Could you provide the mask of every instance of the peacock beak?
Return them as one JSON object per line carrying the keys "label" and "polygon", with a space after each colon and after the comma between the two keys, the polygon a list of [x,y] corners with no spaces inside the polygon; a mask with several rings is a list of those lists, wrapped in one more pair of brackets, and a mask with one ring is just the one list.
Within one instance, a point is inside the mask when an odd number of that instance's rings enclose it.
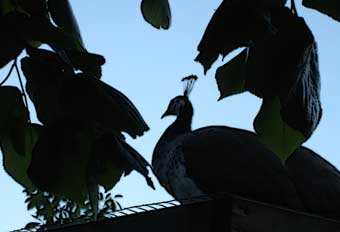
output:
{"label": "peacock beak", "polygon": [[170,115],[174,116],[178,116],[177,115],[178,110],[172,105],[171,104],[162,116],[161,115],[161,119],[162,119],[167,116],[172,116]]}
{"label": "peacock beak", "polygon": [[174,115],[172,113],[167,110],[161,117],[161,119],[162,119],[167,116]]}

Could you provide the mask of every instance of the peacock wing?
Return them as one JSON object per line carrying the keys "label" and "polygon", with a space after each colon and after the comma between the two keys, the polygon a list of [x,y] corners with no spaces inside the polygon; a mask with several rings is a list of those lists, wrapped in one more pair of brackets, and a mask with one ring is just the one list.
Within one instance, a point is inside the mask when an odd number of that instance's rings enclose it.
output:
{"label": "peacock wing", "polygon": [[340,202],[339,198],[340,194],[340,174],[337,168],[313,151],[305,147],[300,147],[288,158],[285,165],[291,175],[296,187],[297,191],[306,207],[310,212],[337,219],[340,219]]}
{"label": "peacock wing", "polygon": [[202,190],[208,193],[216,193],[225,192],[238,195],[260,201],[286,206],[293,208],[302,208],[294,187],[278,158],[258,141],[256,135],[250,132],[234,128],[213,126],[204,128],[194,131],[183,140],[183,151],[185,158],[188,173]]}

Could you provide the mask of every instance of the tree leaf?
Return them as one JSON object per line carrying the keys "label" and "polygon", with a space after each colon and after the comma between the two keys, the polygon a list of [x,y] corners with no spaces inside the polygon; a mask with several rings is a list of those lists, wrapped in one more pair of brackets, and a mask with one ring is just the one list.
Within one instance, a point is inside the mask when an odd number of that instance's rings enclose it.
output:
{"label": "tree leaf", "polygon": [[98,79],[93,78],[83,74],[77,74],[75,78],[65,81],[60,96],[60,102],[61,110],[66,115],[71,115],[75,117],[97,122],[100,125],[105,128],[116,132],[117,133],[123,131],[128,133],[132,137],[140,136],[149,129],[144,120],[134,105],[127,97],[117,90]]}
{"label": "tree leaf", "polygon": [[32,155],[32,150],[40,134],[41,126],[36,124],[27,124],[24,131],[20,132],[24,134],[25,144],[25,153],[18,153],[17,150],[19,149],[14,149],[13,140],[9,137],[4,137],[1,141],[1,150],[3,154],[3,163],[5,171],[17,182],[30,191],[33,191],[35,188],[28,175],[27,170],[30,164]]}
{"label": "tree leaf", "polygon": [[304,142],[306,138],[302,133],[292,128],[286,123],[282,120],[280,112],[281,108],[280,99],[277,97],[273,98],[264,98],[261,108],[259,112],[254,121],[254,128],[261,142],[263,143],[276,154],[277,154],[283,163],[292,154],[294,150]]}
{"label": "tree leaf", "polygon": [[25,131],[30,129],[26,128],[28,127],[26,116],[27,117],[25,114],[26,117],[22,117],[21,119],[15,120],[13,121],[13,125],[11,126],[10,131],[8,136],[10,139],[14,149],[18,154],[26,155],[27,152],[31,152],[32,151],[27,151],[26,146],[28,141],[27,140]]}
{"label": "tree leaf", "polygon": [[[149,127],[136,107],[129,98],[119,91],[111,86],[102,81],[98,80],[94,80],[94,81],[104,95],[108,102],[110,102],[112,110],[116,112],[117,117],[121,117],[120,124],[121,122],[121,131],[127,132],[132,138],[136,138],[138,136],[142,136],[145,132],[149,130]],[[114,118],[114,113],[112,111],[110,117]],[[124,118],[124,120],[121,119]]]}
{"label": "tree leaf", "polygon": [[38,191],[33,191],[35,192],[31,192],[29,197],[25,200],[25,203],[27,203],[27,210],[30,210],[34,208],[39,209],[43,207],[47,202],[48,201],[44,195],[44,192]]}
{"label": "tree leaf", "polygon": [[74,78],[72,68],[60,60],[56,54],[38,49],[35,50],[45,54],[35,55],[31,53],[32,57],[23,58],[21,62],[23,71],[27,80],[26,88],[29,95],[36,107],[38,119],[45,124],[53,121],[60,117],[67,115],[74,117],[83,118],[91,121],[95,121],[104,127],[118,132],[125,131],[133,137],[139,136],[149,129],[141,115],[131,101],[121,93],[103,82],[85,74],[78,74]]}
{"label": "tree leaf", "polygon": [[148,185],[153,189],[155,189],[154,185],[151,179],[148,175],[148,171],[147,167],[151,165],[133,148],[119,137],[116,137],[116,142],[118,147],[120,147],[121,152],[120,154],[126,162],[126,166],[124,168],[125,175],[128,175],[130,172],[134,170],[143,175]]}
{"label": "tree leaf", "polygon": [[217,69],[215,77],[220,92],[220,96],[219,100],[232,95],[241,93],[245,91],[246,71],[246,64],[247,50],[245,50],[239,54],[227,63]]}
{"label": "tree leaf", "polygon": [[111,190],[120,179],[124,172],[124,161],[121,156],[119,148],[115,143],[115,139],[113,134],[108,133],[98,138],[94,141],[92,156],[92,161],[90,165],[91,175],[95,176],[98,184],[102,185],[105,189],[105,191]]}
{"label": "tree leaf", "polygon": [[279,96],[282,108],[281,111],[282,119],[291,127],[302,132],[307,139],[316,128],[321,117],[320,88],[318,61],[316,46],[313,35],[303,19],[295,15],[287,8],[282,8],[273,12],[272,21],[273,25],[279,29],[278,33],[267,40],[258,43],[249,49],[249,54],[247,62],[247,66],[246,89],[257,96],[263,98]]}
{"label": "tree leaf", "polygon": [[0,86],[0,107],[2,111],[0,117],[0,140],[4,139],[9,140],[15,152],[21,155],[25,156],[26,152],[30,153],[31,151],[27,149],[27,143],[26,132],[29,118],[27,109],[23,101],[22,93],[17,87],[11,86]]}
{"label": "tree leaf", "polygon": [[302,3],[305,7],[311,8],[316,10],[322,13],[327,15],[335,20],[340,21],[340,2],[337,0],[303,0]]}
{"label": "tree leaf", "polygon": [[23,17],[14,17],[12,13],[0,17],[0,26],[2,29],[4,33],[0,36],[0,68],[2,68],[6,65],[12,60],[19,56],[22,51],[23,50],[25,45],[24,40],[23,40],[19,37],[15,27],[17,23],[21,23],[24,19]]}
{"label": "tree leaf", "polygon": [[46,0],[17,0],[18,3],[25,11],[31,15],[39,16],[43,16],[47,18],[48,18],[48,16]]}
{"label": "tree leaf", "polygon": [[38,210],[38,212],[39,214],[44,216],[44,217],[47,222],[48,223],[52,223],[53,221],[53,208],[51,204],[45,204],[43,207]]}
{"label": "tree leaf", "polygon": [[36,222],[31,222],[27,224],[26,224],[24,228],[25,230],[29,230],[34,229],[40,226],[40,223]]}
{"label": "tree leaf", "polygon": [[282,107],[281,111],[281,115],[284,121],[293,128],[303,133],[306,138],[310,137],[318,125],[322,115],[322,111],[320,99],[320,77],[318,63],[318,57],[316,43],[313,43],[307,48],[303,57],[300,62],[299,67],[296,74],[298,78],[297,82],[288,93],[281,97],[281,103]]}
{"label": "tree leaf", "polygon": [[285,6],[285,5],[287,1],[288,0],[260,0],[259,2],[262,7],[275,8],[281,7]]}
{"label": "tree leaf", "polygon": [[70,2],[67,0],[48,0],[48,8],[52,18],[55,23],[63,30],[78,39],[83,48],[84,47],[85,47],[83,42],[78,24],[73,12]]}
{"label": "tree leaf", "polygon": [[59,107],[59,99],[60,89],[64,80],[67,79],[72,78],[74,73],[72,67],[65,63],[56,53],[41,49],[26,49],[30,57],[26,57],[21,60],[21,67],[26,79],[26,90],[36,109],[38,119],[43,123],[47,124],[57,119],[61,114]]}
{"label": "tree leaf", "polygon": [[9,28],[8,32],[14,33],[14,37],[18,40],[23,42],[30,41],[39,41],[47,44],[54,48],[57,48],[58,50],[67,49],[71,50],[84,51],[83,47],[77,39],[65,33],[60,29],[56,27],[51,23],[49,19],[43,16],[36,15],[30,16],[25,13],[16,12],[12,12],[1,18],[7,26]]}
{"label": "tree leaf", "polygon": [[171,22],[171,13],[170,6],[168,0],[142,0],[141,4],[141,8],[142,14],[145,20],[153,26],[158,29],[162,28],[165,29],[169,29]]}
{"label": "tree leaf", "polygon": [[11,134],[11,130],[16,127],[19,122],[20,125],[28,122],[28,112],[23,102],[21,91],[17,87],[11,86],[0,86],[0,106],[1,110],[0,119],[0,138],[7,137]]}
{"label": "tree leaf", "polygon": [[280,8],[272,11],[271,23],[278,29],[277,34],[257,43],[249,49],[249,54],[247,62],[247,74],[246,89],[252,93],[259,97],[271,97],[277,95],[284,95],[290,92],[300,77],[297,74],[299,69],[301,69],[300,65],[306,50],[314,43],[314,38],[311,31],[306,24],[303,18],[299,17],[294,14],[287,8]]}
{"label": "tree leaf", "polygon": [[250,46],[258,40],[262,40],[269,35],[275,34],[276,30],[270,23],[270,15],[268,11],[257,7],[250,2],[250,3],[243,1],[223,1],[214,14],[209,23],[205,31],[202,39],[198,46],[199,53],[195,60],[202,64],[204,68],[204,72],[207,72],[220,54],[224,57],[237,48]]}
{"label": "tree leaf", "polygon": [[60,29],[54,26],[47,18],[43,17],[32,17],[24,23],[21,27],[22,32],[26,40],[30,40],[39,41],[45,43],[49,45],[58,52],[61,50],[67,49],[69,50],[84,51],[84,48],[81,42],[76,38],[64,32]]}
{"label": "tree leaf", "polygon": [[87,185],[87,173],[94,135],[93,128],[85,122],[69,118],[64,118],[46,127],[42,133],[33,150],[31,163],[28,169],[28,174],[32,181],[39,190],[46,191],[69,199],[79,203],[83,203],[87,197],[88,192]]}
{"label": "tree leaf", "polygon": [[74,68],[82,71],[87,75],[95,77],[99,79],[102,75],[102,71],[101,66],[105,63],[105,59],[103,56],[96,54],[85,52],[81,52],[77,51],[67,50],[66,53],[71,61]]}
{"label": "tree leaf", "polygon": [[115,186],[124,172],[125,176],[134,170],[143,175],[148,185],[152,188],[154,188],[153,183],[151,179],[148,175],[147,167],[150,166],[146,160],[135,150],[122,139],[112,133],[105,133],[97,139],[94,144],[93,151],[92,168],[93,172],[96,176],[98,183],[105,187],[106,192]]}
{"label": "tree leaf", "polygon": [[68,63],[68,58],[63,52],[65,49],[84,52],[84,49],[77,39],[64,33],[62,30],[52,25],[49,19],[43,16],[30,16],[25,13],[22,13],[14,11],[5,15],[5,16],[0,17],[0,25],[6,33],[0,37],[0,68],[6,65],[11,60],[15,58],[20,54],[24,47],[33,41],[38,46],[39,42],[47,44],[60,53],[59,55]]}

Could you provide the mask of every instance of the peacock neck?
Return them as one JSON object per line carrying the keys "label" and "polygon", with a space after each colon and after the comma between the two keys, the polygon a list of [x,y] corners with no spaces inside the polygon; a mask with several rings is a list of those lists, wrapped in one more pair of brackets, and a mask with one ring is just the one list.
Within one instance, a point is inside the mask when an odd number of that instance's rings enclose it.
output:
{"label": "peacock neck", "polygon": [[161,146],[165,144],[167,144],[178,137],[179,136],[188,133],[192,131],[191,127],[193,114],[193,110],[194,109],[190,108],[179,113],[179,114],[176,119],[165,131],[159,140],[156,146],[156,150]]}
{"label": "peacock neck", "polygon": [[189,132],[193,129],[191,127],[192,121],[192,116],[193,116],[192,112],[187,112],[185,113],[180,113],[177,117],[175,121],[170,125],[164,133],[164,139],[168,141],[172,140],[181,135]]}

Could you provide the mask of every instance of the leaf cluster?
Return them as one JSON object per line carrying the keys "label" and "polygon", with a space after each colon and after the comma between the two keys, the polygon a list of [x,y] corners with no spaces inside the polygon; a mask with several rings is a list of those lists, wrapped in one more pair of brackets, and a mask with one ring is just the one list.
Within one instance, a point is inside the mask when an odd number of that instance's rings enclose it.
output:
{"label": "leaf cluster", "polygon": [[[220,100],[226,97],[248,91],[263,100],[261,108],[254,120],[254,128],[260,140],[279,156],[283,163],[293,151],[310,137],[317,127],[322,115],[322,111],[320,99],[320,80],[317,45],[314,36],[302,17],[298,16],[294,0],[290,1],[290,8],[286,7],[287,0],[224,0],[217,9],[211,19],[198,46],[199,53],[195,60],[203,65],[205,74],[220,56],[225,57],[233,51],[239,48],[244,49],[241,53],[217,69],[215,77],[220,93]],[[142,1],[142,13],[147,22],[158,28],[162,27],[167,29],[159,19],[172,18],[168,1],[156,0],[154,1]],[[340,19],[340,6],[337,0],[303,0],[303,6],[314,9],[326,14],[336,20]],[[149,6],[148,11],[143,10],[143,6]]]}
{"label": "leaf cluster", "polygon": [[[102,73],[102,67],[106,60],[103,56],[88,52],[81,37],[80,31],[68,0],[0,0],[0,25],[7,33],[1,36],[0,51],[0,69],[12,61],[12,65],[8,74],[0,86],[0,107],[2,111],[0,118],[0,142],[6,172],[27,190],[29,208],[35,207],[37,211],[36,216],[49,223],[65,223],[69,220],[78,217],[82,207],[88,207],[86,202],[90,202],[93,211],[99,200],[98,185],[103,186],[107,192],[113,188],[123,175],[128,175],[131,171],[135,170],[144,176],[148,184],[153,188],[153,184],[148,174],[148,162],[126,142],[123,132],[135,138],[144,134],[149,128],[135,106],[124,94],[100,80]],[[115,209],[112,200],[109,196],[102,211],[92,213],[96,217],[107,214]],[[3,85],[14,69],[20,81],[20,87]],[[39,124],[31,123],[27,95],[34,105]],[[20,60],[21,72],[17,61],[18,57],[24,51],[26,55]],[[20,74],[23,73],[26,80],[25,88]],[[39,48],[43,45],[46,49]]]}
{"label": "leaf cluster", "polygon": [[[12,62],[8,74],[0,84],[0,143],[6,172],[26,189],[28,208],[37,210],[34,217],[46,225],[73,222],[79,218],[86,221],[91,217],[104,217],[116,210],[117,202],[109,195],[98,192],[98,185],[104,186],[105,191],[112,189],[121,177],[135,170],[145,177],[148,185],[154,187],[148,173],[148,164],[143,157],[126,142],[123,132],[134,138],[144,134],[149,128],[135,106],[124,94],[100,80],[105,57],[88,52],[82,39],[79,27],[68,0],[0,0],[0,25],[5,33],[0,37],[0,69]],[[278,154],[283,161],[301,144],[309,138],[317,127],[322,115],[320,99],[320,81],[317,46],[314,36],[302,17],[298,16],[293,0],[290,8],[286,7],[286,0],[224,0],[213,15],[198,46],[199,53],[195,60],[202,64],[205,74],[220,56],[225,57],[237,48],[244,48],[241,53],[217,69],[216,80],[222,98],[248,91],[263,100],[261,108],[254,121],[254,127],[261,141]],[[141,9],[144,19],[156,28],[169,29],[171,24],[171,12],[168,0],[142,0]],[[303,0],[302,4],[326,14],[336,20],[340,20],[340,7],[337,0]],[[34,105],[39,124],[31,122],[26,93]],[[11,75],[14,69],[19,79],[20,87],[3,85]],[[17,60],[24,50],[25,55],[19,62],[27,83],[24,87]],[[41,223],[29,223],[27,229],[39,228]]]}
{"label": "leaf cluster", "polygon": [[[34,210],[34,214],[32,216],[38,221],[28,223],[23,229],[23,231],[42,231],[48,229],[52,229],[59,228],[63,225],[68,224],[68,225],[88,222],[92,221],[94,212],[88,199],[85,203],[80,205],[62,197],[54,196],[46,192],[37,191],[33,192],[26,191],[25,192],[26,196],[27,210]],[[101,191],[99,197],[99,206],[98,219],[110,218],[113,212],[122,207],[117,200],[117,199],[122,197],[122,195],[111,196],[111,193]]]}

